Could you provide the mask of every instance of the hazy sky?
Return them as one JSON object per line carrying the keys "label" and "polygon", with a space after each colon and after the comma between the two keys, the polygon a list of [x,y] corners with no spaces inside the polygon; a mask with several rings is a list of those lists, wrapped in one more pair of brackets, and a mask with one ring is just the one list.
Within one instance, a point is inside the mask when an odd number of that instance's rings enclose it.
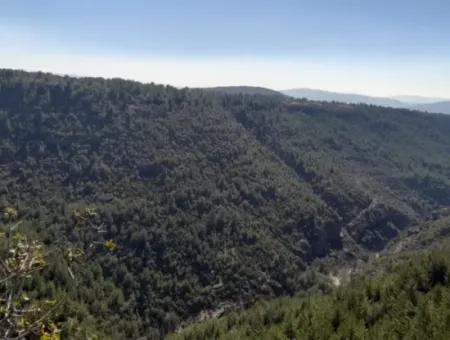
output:
{"label": "hazy sky", "polygon": [[412,94],[450,98],[450,0],[322,0],[298,1],[230,0],[222,1],[168,0],[154,1],[135,0],[119,1],[107,0],[0,0],[0,67],[40,70],[69,74],[128,78],[148,82],[167,83],[177,86],[253,85],[282,89],[296,87],[306,87],[345,92],[355,92],[376,95]]}

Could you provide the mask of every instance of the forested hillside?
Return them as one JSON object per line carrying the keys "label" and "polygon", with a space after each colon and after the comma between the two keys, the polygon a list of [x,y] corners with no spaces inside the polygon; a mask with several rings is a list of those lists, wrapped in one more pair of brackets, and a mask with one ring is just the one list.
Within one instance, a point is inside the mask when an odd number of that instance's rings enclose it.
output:
{"label": "forested hillside", "polygon": [[229,94],[212,91],[183,89],[121,80],[61,77],[48,74],[1,70],[0,78],[0,208],[15,206],[24,222],[21,227],[50,245],[62,236],[75,243],[85,242],[85,236],[73,228],[73,210],[89,207],[97,211],[96,223],[106,230],[105,238],[116,240],[119,249],[113,253],[98,253],[86,266],[83,289],[71,289],[68,275],[56,258],[37,288],[50,294],[68,294],[73,303],[67,307],[67,313],[114,338],[156,337],[176,328],[180,321],[223,306],[241,306],[258,298],[293,294],[318,283],[311,279],[308,264],[315,259],[332,256],[339,261],[352,260],[372,250],[380,250],[401,231],[428,219],[450,203],[450,117],[371,106],[317,103],[276,96]]}
{"label": "forested hillside", "polygon": [[448,303],[450,296],[450,282],[448,277],[450,268],[449,254],[447,250],[414,257],[402,264],[392,264],[386,268],[386,273],[369,278],[356,280],[351,284],[326,294],[314,294],[259,303],[247,310],[230,314],[225,317],[190,326],[179,333],[166,337],[173,340],[242,339],[353,339],[357,340],[378,339],[448,339],[450,335],[450,311]]}
{"label": "forested hillside", "polygon": [[214,87],[202,88],[202,90],[218,93],[233,95],[240,95],[238,94],[247,95],[266,95],[270,96],[283,97],[284,95],[280,92],[270,89],[261,87],[249,86],[223,86],[221,87]]}

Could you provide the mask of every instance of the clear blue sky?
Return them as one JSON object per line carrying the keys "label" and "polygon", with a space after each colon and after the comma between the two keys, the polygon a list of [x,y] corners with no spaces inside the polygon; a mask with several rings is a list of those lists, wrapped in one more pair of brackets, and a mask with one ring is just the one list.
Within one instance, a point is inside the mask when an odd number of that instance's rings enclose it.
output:
{"label": "clear blue sky", "polygon": [[[450,76],[450,1],[438,0],[322,0],[298,1],[230,0],[225,1],[183,0],[146,1],[140,0],[116,1],[96,0],[0,0],[0,40],[3,64],[20,68],[39,68],[62,73],[91,73],[97,69],[107,76],[117,75],[147,81],[174,82],[178,85],[216,85],[238,82],[282,88],[300,86],[385,95],[412,92],[427,95],[450,96],[450,80],[445,81],[444,76]],[[178,78],[168,70],[167,80],[161,72],[154,72],[156,79],[151,79],[151,72],[143,76],[146,67],[183,69],[183,65],[199,72],[179,72]],[[103,65],[104,71],[92,65],[84,70],[82,65],[73,65],[73,58],[78,55],[84,63],[89,60]],[[113,70],[121,69],[120,73],[108,71],[106,64]],[[217,70],[217,78],[211,77],[211,70]],[[278,68],[283,75],[277,75],[273,68]],[[73,69],[61,69],[72,64]],[[338,77],[346,77],[339,83]]]}

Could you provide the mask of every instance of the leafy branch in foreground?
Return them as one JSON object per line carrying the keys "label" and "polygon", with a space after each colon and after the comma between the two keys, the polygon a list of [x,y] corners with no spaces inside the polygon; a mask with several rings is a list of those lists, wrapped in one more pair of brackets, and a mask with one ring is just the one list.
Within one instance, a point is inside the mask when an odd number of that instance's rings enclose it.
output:
{"label": "leafy branch in foreground", "polygon": [[39,301],[29,298],[24,288],[25,282],[31,279],[33,274],[42,270],[46,264],[46,253],[43,244],[35,240],[29,240],[27,236],[17,231],[20,221],[17,221],[18,213],[14,208],[7,207],[4,211],[4,218],[10,223],[7,233],[0,234],[7,244],[6,254],[0,260],[0,338],[5,339],[21,339],[28,337],[39,336],[44,339],[59,339],[59,329],[51,319],[52,312],[57,308],[59,304],[50,300]]}
{"label": "leafy branch in foreground", "polygon": [[[62,255],[71,278],[78,284],[74,274],[73,266],[81,264],[94,254],[91,250],[100,244],[105,250],[114,251],[118,246],[113,240],[99,241],[93,241],[85,247],[75,247],[67,242],[54,244],[51,250],[39,241],[31,239],[23,233],[19,232],[18,228],[21,223],[18,219],[18,213],[16,209],[8,207],[3,210],[3,218],[7,226],[4,232],[0,233],[0,240],[5,244],[0,260],[0,339],[26,339],[56,340],[60,339],[61,330],[56,319],[57,311],[65,302],[65,298],[51,299],[39,299],[35,297],[30,297],[26,288],[27,284],[47,266],[49,255]],[[76,226],[82,228],[94,228],[98,233],[100,229],[93,225],[90,219],[96,215],[93,209],[87,209],[81,213],[73,213],[77,221]]]}

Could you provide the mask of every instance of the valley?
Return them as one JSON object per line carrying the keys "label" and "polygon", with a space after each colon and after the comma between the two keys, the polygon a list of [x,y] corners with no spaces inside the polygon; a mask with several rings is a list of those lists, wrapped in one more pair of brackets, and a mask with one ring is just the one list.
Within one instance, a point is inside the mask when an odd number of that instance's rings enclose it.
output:
{"label": "valley", "polygon": [[63,331],[70,334],[69,317],[77,320],[85,332],[112,339],[160,338],[205,313],[250,306],[257,301],[314,292],[330,292],[330,273],[337,275],[341,268],[363,267],[379,254],[404,252],[410,249],[427,250],[447,237],[445,212],[450,204],[450,116],[359,104],[317,102],[270,94],[247,94],[146,84],[118,79],[78,78],[3,69],[0,76],[0,209],[17,208],[23,233],[37,238],[50,248],[56,240],[63,238],[80,247],[96,235],[80,233],[74,226],[74,212],[89,208],[96,211],[95,223],[104,228],[104,237],[117,243],[117,251],[96,253],[79,274],[82,288],[74,288],[62,258],[53,258],[30,290],[30,294],[48,298],[64,295],[71,301],[58,316]]}

